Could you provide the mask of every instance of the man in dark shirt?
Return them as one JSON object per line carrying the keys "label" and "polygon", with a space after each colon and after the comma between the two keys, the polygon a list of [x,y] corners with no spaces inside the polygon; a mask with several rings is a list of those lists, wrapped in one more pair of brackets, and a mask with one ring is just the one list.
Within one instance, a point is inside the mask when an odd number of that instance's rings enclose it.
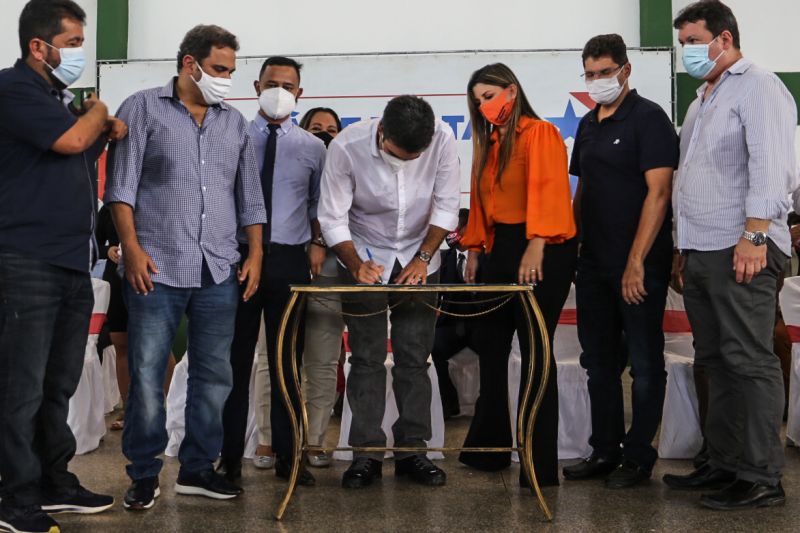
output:
{"label": "man in dark shirt", "polygon": [[[582,55],[589,94],[599,105],[581,120],[574,145],[570,172],[580,178],[575,204],[582,240],[576,283],[578,333],[582,348],[581,365],[587,370],[592,419],[591,457],[562,471],[567,479],[584,479],[608,475],[605,482],[607,488],[621,488],[635,485],[649,478],[658,455],[651,444],[660,423],[666,382],[663,354],[664,342],[662,323],[670,273],[672,248],[670,199],[673,170],[678,162],[678,139],[670,120],[661,107],[629,89],[628,80],[632,70],[622,38],[614,34],[594,37],[586,45]],[[629,432],[625,432],[621,375],[626,366],[626,351],[631,363],[633,419]],[[627,350],[622,350],[623,331]]]}
{"label": "man in dark shirt", "polygon": [[22,56],[13,67],[0,72],[0,296],[0,474],[0,530],[58,532],[58,525],[46,512],[96,513],[112,506],[113,497],[94,494],[83,488],[67,467],[76,450],[76,441],[67,423],[69,401],[80,380],[94,296],[89,275],[95,198],[89,171],[107,138],[120,139],[127,132],[124,124],[108,116],[107,107],[93,96],[84,101],[79,112],[67,107],[73,96],[64,89],[78,79],[83,69],[84,11],[71,0],[47,1],[33,0],[25,6],[20,17],[19,33]]}

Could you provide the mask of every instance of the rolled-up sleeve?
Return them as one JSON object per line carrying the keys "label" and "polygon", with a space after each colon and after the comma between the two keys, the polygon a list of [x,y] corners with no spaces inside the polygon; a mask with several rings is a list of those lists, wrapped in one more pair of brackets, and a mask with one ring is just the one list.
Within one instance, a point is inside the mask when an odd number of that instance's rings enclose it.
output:
{"label": "rolled-up sleeve", "polygon": [[460,165],[454,137],[448,132],[441,130],[444,137],[440,153],[433,192],[433,207],[428,224],[448,230],[454,230],[458,225],[458,215],[460,204]]}
{"label": "rolled-up sleeve", "polygon": [[105,203],[126,203],[135,209],[144,158],[147,149],[148,129],[148,114],[144,98],[141,93],[137,93],[124,101],[115,116],[128,125],[128,135],[122,140],[111,144],[108,160],[107,177],[108,181],[105,194]]}
{"label": "rolled-up sleeve", "polygon": [[352,240],[349,224],[349,211],[352,205],[354,184],[351,161],[345,150],[334,141],[330,144],[320,186],[320,196],[317,215],[325,241],[331,247],[344,242]]}
{"label": "rolled-up sleeve", "polygon": [[796,105],[791,95],[778,77],[765,77],[742,101],[739,111],[744,131],[748,154],[748,188],[745,206],[745,211],[748,218],[775,220],[784,218],[791,208],[791,203],[787,196],[798,188],[794,140],[797,121],[797,112]]}
{"label": "rolled-up sleeve", "polygon": [[239,226],[244,227],[259,224],[264,224],[268,221],[263,196],[258,165],[252,140],[243,127],[242,134],[243,138],[238,167],[236,181],[237,214]]}
{"label": "rolled-up sleeve", "polygon": [[318,218],[318,207],[320,196],[320,190],[322,173],[325,166],[326,155],[327,149],[323,145],[319,147],[314,169],[310,177],[308,209],[308,217],[310,221]]}

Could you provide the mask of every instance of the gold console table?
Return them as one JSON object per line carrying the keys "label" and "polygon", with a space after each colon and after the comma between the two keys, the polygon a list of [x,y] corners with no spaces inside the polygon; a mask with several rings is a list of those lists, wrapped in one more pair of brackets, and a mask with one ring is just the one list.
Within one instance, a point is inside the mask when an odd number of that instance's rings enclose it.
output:
{"label": "gold console table", "polygon": [[[295,490],[304,453],[308,451],[409,452],[426,452],[430,451],[451,452],[465,451],[474,452],[494,452],[517,451],[522,468],[544,516],[548,521],[552,520],[552,515],[544,499],[536,477],[533,461],[533,428],[549,377],[549,364],[551,349],[544,319],[530,285],[445,285],[441,284],[421,285],[343,285],[327,286],[305,285],[291,287],[291,295],[283,314],[278,335],[275,360],[278,385],[292,425],[294,450],[292,468],[286,493],[274,516],[278,520],[282,519]],[[516,296],[527,318],[530,354],[526,383],[518,410],[517,425],[517,447],[495,448],[481,447],[459,448],[360,447],[328,448],[307,445],[308,415],[302,395],[296,356],[291,357],[291,375],[288,379],[282,356],[291,320],[291,333],[288,339],[291,344],[292,354],[296,354],[298,332],[304,304],[309,296],[324,294],[348,294],[366,292],[394,292],[414,294],[427,292],[446,293],[464,292],[479,293],[503,293],[508,296],[503,303],[492,310],[510,302]],[[542,369],[536,395],[532,395],[536,355],[535,328],[538,328],[542,349],[538,359]],[[297,413],[290,396],[287,381],[291,382],[299,402],[301,413]],[[292,320],[292,314],[296,308],[297,312]]]}

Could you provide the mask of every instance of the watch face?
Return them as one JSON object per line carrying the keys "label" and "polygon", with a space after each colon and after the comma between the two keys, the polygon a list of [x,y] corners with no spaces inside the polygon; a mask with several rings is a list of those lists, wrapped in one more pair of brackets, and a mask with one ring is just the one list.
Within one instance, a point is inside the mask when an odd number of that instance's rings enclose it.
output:
{"label": "watch face", "polygon": [[767,236],[766,233],[762,232],[755,232],[754,235],[753,241],[752,241],[754,245],[760,246],[766,244],[767,240]]}

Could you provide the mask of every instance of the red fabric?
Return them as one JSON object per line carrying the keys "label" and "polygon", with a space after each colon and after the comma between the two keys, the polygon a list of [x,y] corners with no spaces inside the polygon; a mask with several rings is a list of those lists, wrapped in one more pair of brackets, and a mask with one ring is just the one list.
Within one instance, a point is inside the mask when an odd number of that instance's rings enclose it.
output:
{"label": "red fabric", "polygon": [[[663,329],[665,333],[691,333],[691,328],[685,311],[671,310],[665,311],[663,323]],[[570,325],[577,325],[577,314],[576,309],[563,309],[560,315],[559,324]],[[793,342],[800,342],[800,328],[796,328],[799,341],[795,341],[793,336]],[[790,335],[792,335],[792,326],[788,326],[790,330]]]}
{"label": "red fabric", "polygon": [[91,318],[90,323],[89,335],[96,335],[100,333],[102,327],[106,320],[106,313],[94,313]]}
{"label": "red fabric", "polygon": [[800,342],[800,326],[786,325],[792,343],[796,343]]}

